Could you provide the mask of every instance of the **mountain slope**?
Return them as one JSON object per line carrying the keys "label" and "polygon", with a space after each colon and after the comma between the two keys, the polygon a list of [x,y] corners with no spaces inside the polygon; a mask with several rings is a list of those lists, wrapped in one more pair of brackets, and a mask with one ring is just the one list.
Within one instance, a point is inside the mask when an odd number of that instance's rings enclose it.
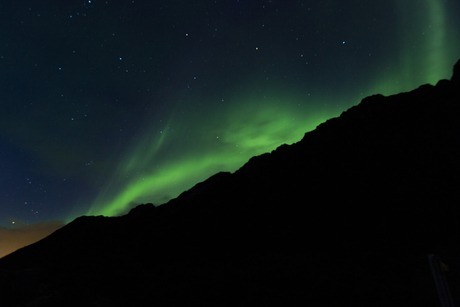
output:
{"label": "mountain slope", "polygon": [[[433,252],[445,255],[459,246],[459,225],[460,143],[460,61],[455,65],[452,80],[440,80],[436,86],[424,85],[410,92],[387,97],[376,95],[363,99],[359,105],[320,125],[296,144],[281,146],[274,151],[251,159],[235,173],[218,173],[162,206],[141,205],[122,217],[81,217],[42,240],[0,259],[0,300],[10,306],[123,306],[137,304],[180,305],[194,303],[202,305],[303,305],[328,306],[337,305],[394,306],[411,304],[430,307],[439,303],[426,255]],[[449,279],[454,286],[456,274]],[[456,267],[455,256],[452,261],[451,267]]]}

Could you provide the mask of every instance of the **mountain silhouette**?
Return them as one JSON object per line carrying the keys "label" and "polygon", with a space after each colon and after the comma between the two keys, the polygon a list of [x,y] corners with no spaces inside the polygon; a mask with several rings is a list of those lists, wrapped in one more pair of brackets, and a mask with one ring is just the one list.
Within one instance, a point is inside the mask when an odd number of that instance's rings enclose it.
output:
{"label": "mountain silhouette", "polygon": [[[460,303],[460,222],[460,60],[454,65],[454,74],[450,80],[440,80],[435,86],[423,85],[413,91],[390,96],[374,95],[306,134],[301,141],[252,158],[235,173],[218,173],[167,203],[157,207],[150,204],[140,205],[121,217],[82,216],[45,238],[0,259],[0,306],[174,306],[194,304],[204,306],[391,306],[440,306],[442,299]],[[437,292],[443,285],[445,292]]]}

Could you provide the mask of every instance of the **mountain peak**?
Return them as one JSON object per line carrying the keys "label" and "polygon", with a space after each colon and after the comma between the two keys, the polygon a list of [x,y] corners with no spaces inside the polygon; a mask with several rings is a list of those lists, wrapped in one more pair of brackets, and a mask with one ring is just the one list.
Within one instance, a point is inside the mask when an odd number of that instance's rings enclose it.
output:
{"label": "mountain peak", "polygon": [[458,60],[456,64],[454,66],[453,71],[453,75],[451,79],[452,83],[453,82],[459,83],[460,81],[460,60]]}

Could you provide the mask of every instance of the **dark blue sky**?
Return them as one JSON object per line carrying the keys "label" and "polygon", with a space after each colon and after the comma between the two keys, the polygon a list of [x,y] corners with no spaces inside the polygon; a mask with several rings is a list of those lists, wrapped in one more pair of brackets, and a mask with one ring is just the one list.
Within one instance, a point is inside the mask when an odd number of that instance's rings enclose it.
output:
{"label": "dark blue sky", "polygon": [[359,103],[365,96],[380,93],[388,95],[410,90],[424,83],[435,83],[442,78],[450,78],[453,65],[460,56],[458,12],[459,4],[454,1],[363,1],[236,1],[85,1],[9,2],[0,4],[0,226],[12,230],[52,221],[67,222],[82,214],[121,215],[137,204],[151,202],[159,205],[219,171],[235,171],[251,157],[274,149],[281,144],[295,142],[320,123]]}

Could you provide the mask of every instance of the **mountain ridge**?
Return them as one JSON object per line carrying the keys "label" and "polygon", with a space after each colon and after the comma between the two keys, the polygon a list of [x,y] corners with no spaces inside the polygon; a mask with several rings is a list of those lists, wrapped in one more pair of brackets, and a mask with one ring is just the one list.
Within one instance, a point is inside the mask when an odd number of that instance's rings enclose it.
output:
{"label": "mountain ridge", "polygon": [[460,164],[456,158],[460,153],[460,141],[455,137],[460,131],[460,59],[455,65],[452,80],[440,80],[435,86],[423,85],[412,91],[389,96],[375,95],[363,99],[360,103],[305,134],[301,141],[252,158],[234,173],[219,172],[157,208],[151,204],[140,205],[121,217],[80,217],[42,240],[0,259],[0,299],[12,306],[64,305],[69,306],[120,306],[135,303],[142,305],[146,302],[168,305],[179,305],[196,302],[203,305],[268,304],[279,303],[296,305],[309,303],[324,306],[337,304],[405,306],[409,302],[422,306],[437,304],[437,294],[426,259],[427,253],[442,253],[460,246],[457,223],[460,211],[457,207]]}

